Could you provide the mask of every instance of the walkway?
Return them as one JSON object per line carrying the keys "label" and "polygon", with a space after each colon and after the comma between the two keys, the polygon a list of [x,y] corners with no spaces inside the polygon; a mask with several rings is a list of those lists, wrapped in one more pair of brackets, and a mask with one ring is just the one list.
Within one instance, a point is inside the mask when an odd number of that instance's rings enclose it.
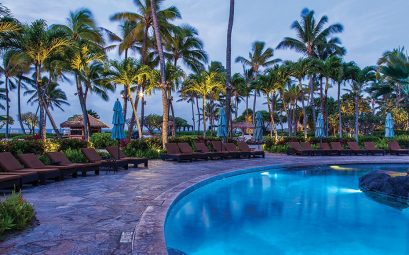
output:
{"label": "walkway", "polygon": [[[133,251],[130,242],[120,242],[122,232],[132,232],[138,224],[142,215],[147,208],[155,208],[158,196],[167,194],[167,191],[184,183],[190,183],[194,180],[240,169],[281,164],[299,165],[304,164],[321,164],[337,162],[398,163],[409,163],[409,158],[392,156],[378,157],[298,157],[282,155],[267,155],[265,159],[252,159],[217,161],[208,161],[188,163],[179,163],[156,161],[150,161],[150,169],[135,169],[106,174],[102,172],[100,176],[90,176],[83,178],[71,179],[38,187],[26,188],[23,192],[24,198],[34,205],[37,213],[38,225],[23,232],[12,236],[0,244],[0,254],[59,254],[129,254]],[[134,245],[138,254],[154,254],[163,249],[163,243],[156,242],[156,237],[151,236],[160,234],[161,228],[153,225],[154,232],[147,229],[138,229],[147,236],[138,236]],[[144,216],[143,227],[149,226],[150,222]],[[162,212],[157,213],[156,217],[161,217]]]}

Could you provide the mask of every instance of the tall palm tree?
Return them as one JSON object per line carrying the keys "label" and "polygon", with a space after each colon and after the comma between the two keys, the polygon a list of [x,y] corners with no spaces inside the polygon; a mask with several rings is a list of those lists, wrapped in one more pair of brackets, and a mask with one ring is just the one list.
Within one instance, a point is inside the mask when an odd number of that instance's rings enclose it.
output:
{"label": "tall palm tree", "polygon": [[[240,56],[236,58],[236,62],[239,62],[251,68],[253,72],[254,76],[253,80],[256,80],[258,75],[262,68],[265,68],[273,65],[281,61],[280,59],[273,59],[274,54],[274,50],[271,48],[265,48],[265,43],[263,42],[257,41],[253,43],[251,52],[249,52],[248,58]],[[256,86],[254,90],[253,111],[253,122],[255,118],[256,99],[258,92]]]}
{"label": "tall palm tree", "polygon": [[202,97],[202,106],[203,126],[204,138],[206,135],[206,124],[207,120],[206,109],[207,98],[213,93],[218,94],[224,91],[225,87],[224,80],[225,79],[223,74],[219,72],[213,72],[203,71],[197,74],[192,74],[184,81],[184,85],[182,89],[182,93],[195,93]]}
{"label": "tall palm tree", "polygon": [[[52,116],[45,103],[43,96],[46,90],[46,84],[42,84],[42,69],[45,62],[57,54],[63,53],[67,47],[71,45],[70,41],[65,37],[65,33],[58,29],[49,28],[44,20],[37,20],[29,25],[23,27],[23,31],[14,46],[16,50],[16,54],[21,54],[35,66],[36,88],[38,90],[40,114],[40,136],[44,141],[46,138],[46,124],[45,113],[48,117],[51,121]],[[57,136],[59,136],[58,128],[54,125],[53,127],[56,132]]]}
{"label": "tall palm tree", "polygon": [[231,103],[231,95],[232,91],[231,78],[231,49],[232,33],[234,21],[235,2],[234,0],[230,0],[229,17],[227,33],[227,37],[226,58],[226,113],[228,121],[227,125],[229,132],[228,132],[232,137],[232,128],[233,130],[232,124]]}
{"label": "tall palm tree", "polygon": [[[64,111],[64,106],[66,106],[70,105],[67,99],[66,93],[65,93],[63,89],[60,88],[60,84],[57,83],[49,80],[46,76],[42,78],[42,83],[44,84],[48,84],[46,93],[44,95],[44,100],[46,103],[47,107],[49,107],[52,111],[56,108],[61,109],[59,110]],[[24,94],[26,96],[30,96],[27,102],[28,103],[38,103],[38,93],[35,87],[35,84],[30,84],[34,87],[32,89],[28,89]]]}

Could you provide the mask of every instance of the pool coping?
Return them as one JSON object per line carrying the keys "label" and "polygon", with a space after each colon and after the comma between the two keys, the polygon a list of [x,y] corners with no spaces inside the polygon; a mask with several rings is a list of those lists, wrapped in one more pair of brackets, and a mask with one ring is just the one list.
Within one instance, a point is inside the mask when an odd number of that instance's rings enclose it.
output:
{"label": "pool coping", "polygon": [[134,230],[132,241],[132,254],[151,254],[164,255],[168,254],[167,249],[165,235],[165,225],[168,213],[172,206],[188,194],[201,187],[209,183],[222,179],[234,176],[271,169],[284,168],[305,167],[337,165],[368,164],[408,164],[409,162],[405,157],[394,159],[390,159],[382,161],[376,158],[363,159],[359,157],[348,160],[335,158],[331,157],[323,161],[313,161],[283,163],[257,167],[241,169],[233,169],[223,170],[213,174],[204,174],[187,181],[181,183],[167,190],[152,200],[147,206]]}

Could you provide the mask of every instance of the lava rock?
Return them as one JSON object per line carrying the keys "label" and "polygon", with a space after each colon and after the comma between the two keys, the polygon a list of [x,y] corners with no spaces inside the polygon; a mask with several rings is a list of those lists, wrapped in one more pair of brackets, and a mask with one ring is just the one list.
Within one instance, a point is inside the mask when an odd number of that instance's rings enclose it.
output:
{"label": "lava rock", "polygon": [[359,184],[360,188],[365,192],[368,191],[375,192],[379,192],[388,196],[397,197],[401,199],[408,199],[409,195],[409,176],[391,176],[391,172],[379,171],[375,171],[360,177]]}

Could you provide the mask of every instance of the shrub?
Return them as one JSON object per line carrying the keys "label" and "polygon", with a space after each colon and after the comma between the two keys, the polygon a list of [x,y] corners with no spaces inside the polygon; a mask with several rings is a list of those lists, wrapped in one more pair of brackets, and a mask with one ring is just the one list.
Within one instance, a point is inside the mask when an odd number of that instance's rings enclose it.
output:
{"label": "shrub", "polygon": [[35,213],[32,205],[25,201],[22,197],[21,193],[17,193],[13,192],[12,194],[0,202],[0,235],[10,231],[19,230],[23,229],[33,221]]}
{"label": "shrub", "polygon": [[86,157],[84,155],[81,151],[80,149],[68,149],[64,151],[64,153],[69,160],[74,163],[86,163],[87,161]]}
{"label": "shrub", "polygon": [[88,144],[87,143],[87,142],[82,140],[76,139],[64,139],[60,141],[60,149],[61,151],[65,151],[69,149],[77,149],[86,148]]}
{"label": "shrub", "polygon": [[44,145],[42,141],[40,140],[12,140],[14,141],[0,143],[0,150],[4,152],[5,151],[11,152],[12,153],[16,155],[16,154],[27,153],[33,153],[38,154],[40,155],[44,153]]}
{"label": "shrub", "polygon": [[113,140],[112,141],[111,134],[109,133],[94,133],[91,137],[91,139],[90,140],[94,147],[99,149],[103,149],[107,147],[117,145],[117,141]]}

